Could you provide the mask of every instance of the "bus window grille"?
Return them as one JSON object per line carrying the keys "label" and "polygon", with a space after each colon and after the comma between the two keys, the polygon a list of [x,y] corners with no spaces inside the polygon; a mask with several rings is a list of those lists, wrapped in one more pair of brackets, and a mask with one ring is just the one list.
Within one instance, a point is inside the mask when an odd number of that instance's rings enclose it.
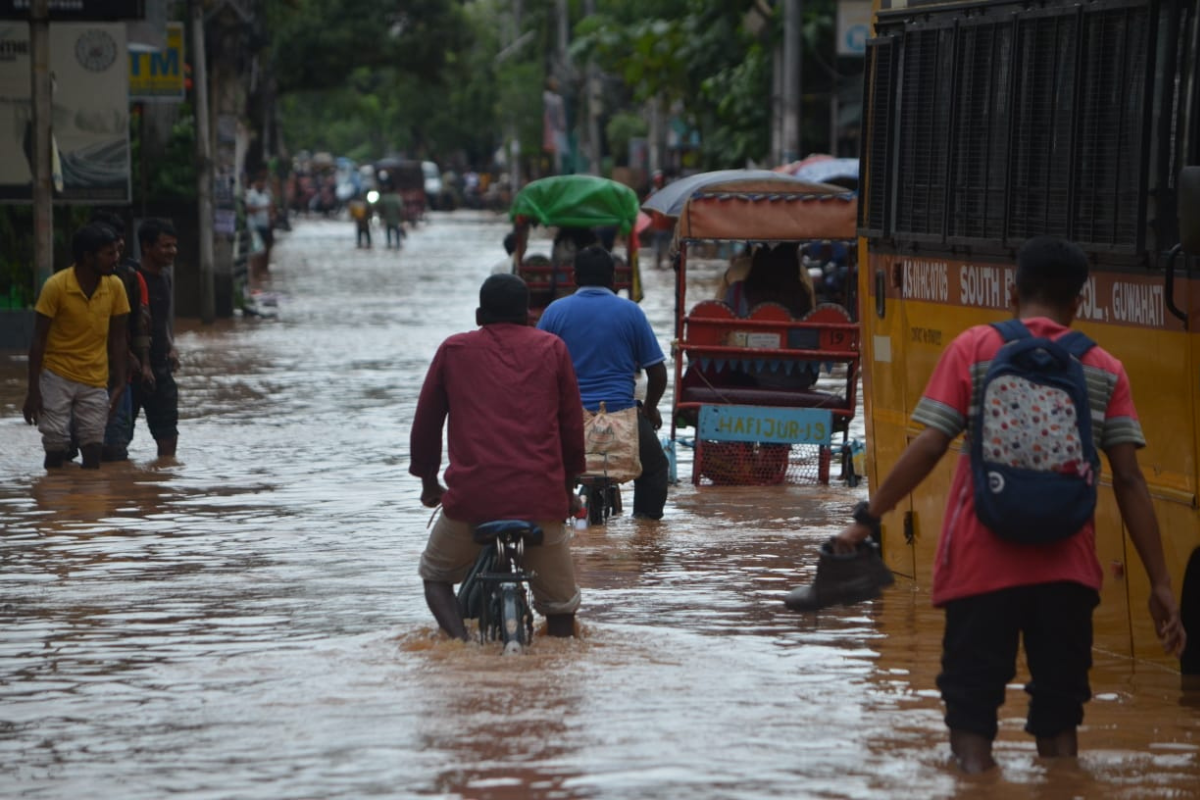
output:
{"label": "bus window grille", "polygon": [[1084,23],[1084,64],[1081,78],[1080,139],[1075,156],[1075,187],[1074,237],[1084,243],[1106,246],[1128,247],[1137,245],[1141,142],[1145,110],[1141,89],[1146,79],[1149,24],[1145,8],[1123,8],[1088,14]]}
{"label": "bus window grille", "polygon": [[905,36],[902,83],[900,156],[897,174],[896,233],[941,235],[946,201],[948,164],[945,145],[949,124],[952,84],[952,31],[945,29],[909,31]]}
{"label": "bus window grille", "polygon": [[1015,104],[1013,167],[1011,175],[1008,238],[1018,240],[1048,233],[1064,234],[1067,229],[1069,201],[1069,177],[1072,116],[1074,112],[1075,59],[1075,20],[1069,17],[1042,17],[1022,20],[1018,32],[1021,57],[1018,70]]}
{"label": "bus window grille", "polygon": [[960,29],[959,50],[956,71],[960,77],[960,94],[955,130],[955,184],[950,236],[972,238],[1000,238],[1002,234],[1008,121],[1007,98],[1012,56],[1012,30],[1010,26],[987,23]]}
{"label": "bus window grille", "polygon": [[868,202],[860,206],[859,226],[876,235],[885,234],[887,227],[887,212],[890,187],[889,170],[892,160],[889,156],[889,144],[892,140],[892,118],[895,72],[894,65],[895,49],[892,41],[882,41],[869,44],[868,51],[870,80],[868,85],[865,142],[866,162],[864,168],[865,186]]}

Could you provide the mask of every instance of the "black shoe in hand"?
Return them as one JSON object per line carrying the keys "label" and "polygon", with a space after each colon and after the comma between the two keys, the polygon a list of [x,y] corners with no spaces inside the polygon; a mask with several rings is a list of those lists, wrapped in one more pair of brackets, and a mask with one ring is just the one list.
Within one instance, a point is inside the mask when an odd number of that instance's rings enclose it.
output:
{"label": "black shoe in hand", "polygon": [[794,589],[785,596],[784,603],[792,611],[811,611],[831,606],[857,603],[879,597],[882,589],[894,583],[894,578],[880,557],[878,545],[869,540],[860,543],[855,552],[848,554],[835,553],[832,539],[822,544],[819,553],[816,576],[811,584]]}

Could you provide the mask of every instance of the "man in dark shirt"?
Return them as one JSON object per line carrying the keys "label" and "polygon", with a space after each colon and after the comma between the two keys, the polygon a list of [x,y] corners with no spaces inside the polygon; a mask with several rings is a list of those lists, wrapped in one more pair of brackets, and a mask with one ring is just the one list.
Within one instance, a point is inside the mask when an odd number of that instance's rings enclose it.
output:
{"label": "man in dark shirt", "polygon": [[[114,272],[124,286],[130,308],[128,319],[128,361],[126,373],[130,384],[139,379],[147,379],[151,375],[149,361],[150,331],[151,324],[146,285],[138,270],[138,262],[127,252],[124,220],[117,214],[106,211],[98,211],[93,214],[92,221],[106,225],[116,233],[118,240],[119,259]],[[121,396],[120,405],[106,426],[101,456],[101,461],[122,461],[128,458],[128,447],[133,435],[133,389],[128,385]],[[115,377],[110,365],[110,391],[115,389],[111,382]]]}
{"label": "man in dark shirt", "polygon": [[173,226],[168,220],[146,219],[139,228],[138,234],[142,257],[139,273],[147,285],[151,324],[151,332],[149,353],[150,373],[134,385],[134,404],[132,418],[135,423],[140,410],[144,409],[151,434],[156,441],[158,455],[173,457],[176,453],[178,434],[178,393],[173,374],[180,364],[174,342],[171,315],[173,299],[173,288],[168,269],[173,265],[177,252],[177,236]]}
{"label": "man in dark shirt", "polygon": [[[422,504],[442,508],[419,564],[427,601],[440,627],[454,638],[468,638],[452,585],[463,581],[481,549],[471,538],[474,526],[492,520],[515,519],[536,522],[545,533],[544,543],[525,552],[525,565],[530,572],[535,608],[546,617],[548,634],[571,637],[581,594],[576,584],[565,522],[572,509],[576,479],[586,469],[581,402],[570,355],[561,339],[528,326],[528,290],[523,280],[513,275],[492,275],[482,284],[476,318],[479,330],[449,336],[438,349],[424,383],[412,425],[410,473],[422,479]],[[448,458],[444,488],[437,478],[441,465],[443,427],[449,417]]]}

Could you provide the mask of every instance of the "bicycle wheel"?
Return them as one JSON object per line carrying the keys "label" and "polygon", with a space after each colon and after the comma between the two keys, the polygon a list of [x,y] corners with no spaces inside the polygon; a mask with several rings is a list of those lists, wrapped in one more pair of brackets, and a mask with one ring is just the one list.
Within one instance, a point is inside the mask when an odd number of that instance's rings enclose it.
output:
{"label": "bicycle wheel", "polygon": [[501,586],[499,628],[504,647],[504,654],[520,654],[528,644],[531,632],[530,615],[523,587],[515,583],[508,583]]}
{"label": "bicycle wheel", "polygon": [[586,484],[586,502],[590,525],[601,525],[605,523],[609,515],[609,507],[605,482],[598,482]]}

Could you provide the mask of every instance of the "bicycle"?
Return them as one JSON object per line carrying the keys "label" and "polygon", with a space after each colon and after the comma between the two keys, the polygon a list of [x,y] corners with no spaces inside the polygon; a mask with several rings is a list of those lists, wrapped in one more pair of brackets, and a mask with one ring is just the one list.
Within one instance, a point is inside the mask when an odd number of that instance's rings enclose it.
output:
{"label": "bicycle", "polygon": [[544,538],[543,530],[534,523],[518,520],[499,520],[478,525],[473,534],[474,541],[483,546],[477,561],[458,591],[457,597],[464,619],[479,619],[480,643],[502,641],[504,654],[518,654],[531,644],[534,620],[526,586],[532,575],[523,569],[524,547],[541,545]]}
{"label": "bicycle", "polygon": [[581,479],[578,493],[587,513],[588,523],[592,525],[601,525],[606,523],[609,517],[621,514],[623,510],[620,484],[604,476],[586,476]]}

